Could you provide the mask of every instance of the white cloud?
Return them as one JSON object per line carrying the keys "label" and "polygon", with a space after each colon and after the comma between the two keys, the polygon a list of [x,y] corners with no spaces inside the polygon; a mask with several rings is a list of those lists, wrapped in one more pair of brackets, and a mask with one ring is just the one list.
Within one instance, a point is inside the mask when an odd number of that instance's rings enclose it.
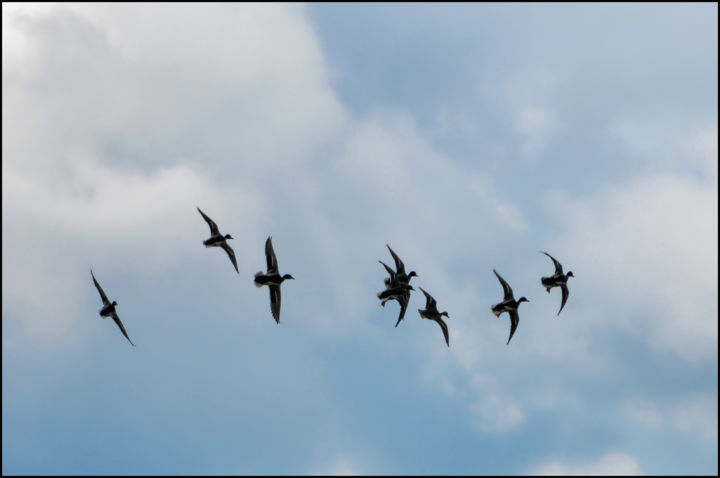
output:
{"label": "white cloud", "polygon": [[643,475],[641,468],[632,456],[622,452],[615,452],[607,454],[595,462],[583,463],[556,461],[552,461],[537,466],[530,471],[529,474],[536,475],[628,475]]}
{"label": "white cloud", "polygon": [[[151,275],[181,260],[198,254],[197,249],[191,246],[200,242],[183,240],[191,230],[196,233],[206,227],[201,221],[195,229],[188,227],[188,214],[201,200],[209,206],[220,204],[220,198],[201,175],[184,166],[159,171],[149,177],[103,166],[90,160],[78,160],[68,167],[69,179],[64,188],[56,188],[21,172],[5,169],[3,173],[3,224],[11,226],[4,228],[3,243],[13,254],[3,253],[3,275],[10,274],[15,280],[3,282],[3,311],[22,317],[28,332],[34,336],[54,340],[66,337],[74,323],[87,316],[79,311],[89,294],[99,301],[90,285],[89,268],[93,268],[98,276],[107,278],[109,270],[136,270],[139,275]],[[252,207],[243,207],[240,199],[240,207],[248,210],[246,216],[252,221]]]}
{"label": "white cloud", "polygon": [[644,426],[655,429],[670,428],[707,440],[717,440],[718,434],[718,407],[716,397],[704,396],[695,396],[679,400],[657,403],[647,400],[633,400],[626,403],[623,408],[625,413],[636,422]]}
{"label": "white cloud", "polygon": [[714,357],[717,353],[717,212],[717,188],[704,181],[670,175],[655,175],[635,179],[623,185],[606,189],[583,201],[560,195],[549,201],[561,232],[551,241],[557,250],[562,251],[561,262],[575,273],[571,296],[587,298],[578,304],[586,324],[603,329],[614,327],[631,333],[660,350],[669,350],[688,360],[698,361]]}
{"label": "white cloud", "polygon": [[650,171],[672,172],[681,175],[693,175],[717,186],[717,167],[718,147],[717,122],[713,120],[696,120],[687,125],[683,118],[670,118],[665,115],[654,116],[635,116],[619,120],[610,126],[610,132],[616,139],[618,143],[623,145],[633,158],[643,161]]}
{"label": "white cloud", "polygon": [[[320,311],[308,298],[309,324],[321,334],[353,330],[367,315],[383,271],[376,262],[388,242],[415,266],[452,280],[445,265],[448,261],[470,265],[482,258],[467,258],[463,251],[494,242],[510,248],[514,236],[528,229],[519,209],[494,191],[472,189],[478,175],[468,175],[423,138],[411,117],[402,111],[378,109],[361,119],[352,118],[340,104],[330,83],[319,43],[301,9],[291,5],[212,5],[200,10],[191,6],[60,4],[17,22],[14,34],[23,37],[34,60],[25,62],[19,56],[3,70],[3,112],[14,120],[3,122],[3,219],[5,246],[18,253],[3,264],[3,274],[38,278],[40,289],[65,311],[77,310],[80,297],[95,294],[85,283],[87,265],[128,270],[141,264],[137,274],[154,273],[207,252],[197,245],[208,232],[194,208],[199,206],[233,237],[239,267],[262,268],[262,242],[273,233],[282,268],[302,279],[310,269],[332,280]],[[70,326],[72,313],[48,326],[50,305],[40,306],[20,280],[4,287],[8,298],[4,309],[20,316],[38,332]],[[55,297],[50,290],[61,270],[79,274],[63,282],[74,287]],[[296,281],[297,297],[312,297],[319,292],[311,281]],[[494,229],[508,237],[487,237],[480,228],[468,227],[468,220]],[[62,242],[48,247],[37,242],[48,235]],[[472,217],[446,211],[467,211],[470,206]],[[19,258],[39,250],[30,262]],[[358,258],[367,257],[367,263],[358,267]],[[366,289],[370,301],[357,293]],[[210,259],[225,262],[221,253]],[[449,239],[450,247],[436,247]]]}
{"label": "white cloud", "polygon": [[[362,119],[349,116],[330,86],[319,43],[298,8],[217,5],[201,12],[185,7],[173,11],[166,23],[151,20],[169,11],[160,5],[119,7],[74,4],[60,16],[55,9],[34,16],[17,27],[33,60],[26,64],[16,57],[3,74],[4,110],[17,120],[3,123],[3,247],[16,253],[3,258],[3,272],[18,279],[3,284],[4,310],[20,317],[32,334],[55,338],[70,332],[86,297],[96,298],[86,271],[91,264],[104,279],[115,269],[154,275],[184,261],[210,257],[200,245],[208,229],[195,210],[198,205],[236,238],[233,243],[241,270],[263,268],[262,243],[272,233],[282,269],[304,280],[311,272],[329,280],[326,290],[311,281],[298,280],[282,302],[310,312],[303,320],[319,334],[356,333],[365,323],[384,272],[376,259],[388,258],[384,245],[388,243],[421,275],[423,284],[450,313],[451,350],[438,349],[457,376],[449,380],[429,361],[424,373],[451,394],[463,394],[469,415],[484,433],[501,433],[521,427],[531,409],[565,404],[546,390],[537,402],[513,398],[512,387],[477,369],[505,350],[509,323],[493,319],[488,309],[501,291],[487,264],[526,241],[530,228],[522,209],[506,198],[492,178],[473,168],[471,173],[436,150],[422,135],[410,114],[378,108]],[[712,354],[712,309],[700,294],[712,294],[714,266],[694,254],[713,244],[713,223],[702,222],[718,209],[708,190],[677,178],[656,178],[558,209],[561,222],[569,221],[563,262],[582,272],[585,285],[573,290],[571,297],[591,297],[591,290],[607,290],[612,299],[585,302],[591,308],[611,302],[631,304],[628,313],[643,312],[647,295],[658,303],[651,312],[671,310],[656,327],[652,312],[634,331],[648,334],[658,346],[672,348],[689,357]],[[581,327],[608,323],[598,313],[588,313],[586,322],[544,324],[528,311],[513,341],[525,343],[506,356],[505,372],[524,365],[529,358],[599,367],[603,360],[593,357]],[[679,287],[694,306],[691,320],[683,316],[686,306],[672,307],[657,257],[682,257],[671,273],[691,268],[699,280]],[[540,148],[557,123],[547,108],[522,107],[516,127],[533,148]],[[659,291],[614,288],[618,274],[644,286],[649,276]],[[688,147],[705,158],[713,138],[701,130]],[[354,462],[338,459],[325,467],[337,474],[357,472]],[[74,45],[63,62],[50,61],[54,43]],[[675,223],[668,231],[657,244],[657,224]],[[443,345],[438,329],[427,327],[429,341]],[[230,266],[223,253],[209,258],[229,270]],[[553,339],[532,332],[549,326]],[[531,290],[522,283],[512,282],[516,292]],[[40,241],[48,236],[56,242],[49,247]],[[624,268],[641,258],[643,267]],[[94,65],[79,77],[76,68]],[[195,43],[198,31],[210,32]],[[39,290],[48,300],[36,301]],[[39,92],[27,86],[39,82]]]}
{"label": "white cloud", "polygon": [[[298,8],[291,6],[206,9],[67,4],[27,11],[3,6],[4,37],[3,48],[3,115],[13,121],[3,121],[3,276],[15,279],[3,282],[3,312],[22,319],[29,333],[56,339],[67,335],[85,298],[96,295],[88,278],[90,266],[105,278],[110,270],[134,270],[136,274],[152,274],[207,252],[199,245],[209,231],[194,207],[200,206],[227,232],[234,233],[238,263],[255,259],[267,233],[268,187],[278,166],[296,168],[299,160],[342,125],[344,114],[326,80],[316,38]],[[206,49],[191,57],[174,43],[187,40],[195,27],[206,28],[196,48]],[[22,48],[22,54],[5,56],[12,44]],[[291,68],[294,89],[283,86]],[[224,13],[249,28],[236,29]],[[173,21],[156,21],[169,13]],[[228,262],[221,253],[215,259]]]}
{"label": "white cloud", "polygon": [[476,403],[471,407],[471,411],[477,415],[479,427],[486,432],[505,432],[515,428],[521,424],[524,418],[524,413],[519,407],[505,396],[499,396],[496,394],[488,394],[478,398]]}
{"label": "white cloud", "polygon": [[715,124],[706,124],[695,127],[684,144],[684,148],[680,148],[677,153],[680,157],[687,158],[698,163],[706,178],[715,183],[717,188],[718,168],[718,130],[716,122]]}

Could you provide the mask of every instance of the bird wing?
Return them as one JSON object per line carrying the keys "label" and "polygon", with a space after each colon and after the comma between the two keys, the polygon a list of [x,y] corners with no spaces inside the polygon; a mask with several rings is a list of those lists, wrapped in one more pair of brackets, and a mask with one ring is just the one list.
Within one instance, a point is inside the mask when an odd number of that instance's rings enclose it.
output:
{"label": "bird wing", "polygon": [[397,255],[390,247],[390,246],[386,244],[386,245],[394,259],[396,266],[396,274],[402,276],[406,273],[405,272],[404,264],[400,258]]}
{"label": "bird wing", "polygon": [[563,269],[561,264],[554,258],[549,254],[547,252],[541,251],[539,252],[541,252],[549,257],[553,262],[555,266],[555,275],[562,275],[563,273]]}
{"label": "bird wing", "polygon": [[428,310],[437,310],[436,301],[434,298],[421,287],[420,286],[420,290],[425,294],[427,300],[425,309]]}
{"label": "bird wing", "polygon": [[225,250],[229,257],[236,270],[237,274],[239,272],[234,251],[230,245],[225,242],[221,244],[221,247]]}
{"label": "bird wing", "polygon": [[559,310],[557,315],[559,315],[559,314],[563,308],[567,300],[569,294],[569,290],[566,283],[561,286],[562,296],[562,301],[560,310]]}
{"label": "bird wing", "polygon": [[218,227],[215,222],[204,213],[198,208],[198,210],[209,226],[210,228],[211,236],[220,235]]}
{"label": "bird wing", "polygon": [[449,347],[449,333],[447,325],[441,318],[438,318],[434,320],[440,325],[448,347]]}
{"label": "bird wing", "polygon": [[394,282],[396,272],[390,267],[380,260],[378,261],[384,266],[386,270],[389,274],[391,283]]}
{"label": "bird wing", "polygon": [[510,341],[518,326],[519,320],[519,316],[517,310],[512,310],[508,312],[511,322],[511,328],[509,337],[508,341],[506,345],[509,344]]}
{"label": "bird wing", "polygon": [[409,301],[410,293],[409,289],[403,293],[396,298],[401,307],[401,308],[398,320],[396,323],[395,327],[397,327],[404,317]]}
{"label": "bird wing", "polygon": [[269,290],[272,314],[278,325],[280,321],[281,295],[280,286],[276,285],[270,285]]}
{"label": "bird wing", "polygon": [[100,295],[103,302],[103,305],[109,305],[110,303],[106,295],[101,287],[95,278],[91,268],[91,274],[93,278],[94,283]]}
{"label": "bird wing", "polygon": [[497,273],[495,269],[493,269],[493,271],[502,285],[504,292],[504,301],[510,299],[514,299],[513,292],[511,288],[507,282]]}
{"label": "bird wing", "polygon": [[278,265],[276,257],[271,240],[271,236],[269,236],[266,241],[265,249],[265,253],[267,262],[267,274],[269,275],[273,273],[278,273]]}
{"label": "bird wing", "polygon": [[135,346],[134,344],[129,337],[124,327],[122,322],[119,317],[115,312],[112,316],[113,319],[120,329],[122,333],[133,346]]}

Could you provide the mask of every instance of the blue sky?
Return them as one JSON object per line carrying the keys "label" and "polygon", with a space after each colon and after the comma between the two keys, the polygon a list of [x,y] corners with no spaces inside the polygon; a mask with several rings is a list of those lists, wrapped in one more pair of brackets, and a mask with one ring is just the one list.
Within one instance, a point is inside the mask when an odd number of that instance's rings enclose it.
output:
{"label": "blue sky", "polygon": [[[3,474],[717,474],[718,307],[717,4],[64,4],[3,4],[2,276]],[[388,243],[449,315],[450,347],[446,347],[439,327],[416,313],[426,303],[419,290],[412,295],[406,318],[396,329],[397,303],[381,307],[376,297],[386,273],[377,260],[392,264]],[[281,271],[297,278],[284,284],[280,325],[273,322],[266,288],[254,288],[252,276],[265,267],[264,240],[271,234]],[[494,268],[529,302],[520,307],[520,325],[508,346],[509,320],[489,310],[503,296]],[[539,277],[553,273],[552,262],[538,250],[546,250],[574,273],[568,302],[559,317],[560,292],[545,293]],[[202,247],[209,229],[195,208],[200,207],[234,240],[239,276],[223,251]],[[131,347],[114,324],[97,316],[101,304],[90,275],[91,266],[137,347]]]}

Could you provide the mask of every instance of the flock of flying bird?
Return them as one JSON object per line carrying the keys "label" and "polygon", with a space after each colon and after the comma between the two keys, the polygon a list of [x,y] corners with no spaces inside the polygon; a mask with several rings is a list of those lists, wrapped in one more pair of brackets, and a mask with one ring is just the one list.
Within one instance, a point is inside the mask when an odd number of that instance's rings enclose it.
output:
{"label": "flock of flying bird", "polygon": [[[415,271],[406,274],[404,263],[388,244],[387,247],[395,262],[395,270],[380,260],[389,275],[384,280],[385,289],[377,294],[383,308],[388,300],[396,300],[400,305],[400,313],[395,328],[403,319],[409,302],[410,292],[415,290],[409,283],[412,277],[419,277]],[[270,299],[271,313],[278,325],[280,320],[281,294],[280,286],[286,279],[295,279],[291,274],[279,274],[278,264],[272,243],[272,238],[268,237],[265,244],[265,253],[267,265],[267,273],[260,271],[255,274],[254,282],[257,287],[268,286]],[[515,300],[512,287],[493,269],[503,288],[504,294],[503,301],[492,306],[492,312],[499,318],[503,312],[508,312],[511,322],[508,345],[519,324],[518,310],[520,303],[530,301],[524,297]],[[553,287],[561,287],[562,301],[558,316],[566,303],[569,293],[567,285],[568,277],[575,277],[570,270],[564,275],[562,265],[547,252],[540,251],[554,261],[555,273],[551,276],[541,278],[541,282],[549,294]],[[220,247],[225,250],[237,273],[239,273],[234,251],[226,240],[233,239],[230,234],[222,235],[216,223],[202,211],[197,209],[209,226],[211,236],[202,243],[207,247]],[[425,309],[418,309],[420,317],[437,322],[442,330],[446,343],[449,348],[449,336],[448,327],[442,316],[449,318],[448,312],[438,312],[436,300],[423,288],[419,287],[426,298]],[[91,270],[91,276],[104,304],[98,313],[103,318],[112,317],[124,336],[134,346],[125,329],[116,311],[117,301],[110,302]]]}

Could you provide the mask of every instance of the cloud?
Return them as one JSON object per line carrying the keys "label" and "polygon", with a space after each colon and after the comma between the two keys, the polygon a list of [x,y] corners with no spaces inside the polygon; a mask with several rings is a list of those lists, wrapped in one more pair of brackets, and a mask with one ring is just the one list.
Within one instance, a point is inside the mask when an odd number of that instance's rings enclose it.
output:
{"label": "cloud", "polygon": [[578,463],[574,462],[570,463],[559,461],[552,461],[536,466],[529,471],[529,474],[536,475],[640,475],[644,474],[633,457],[626,453],[622,452],[613,452],[607,454],[595,462],[585,463]]}
{"label": "cloud", "polygon": [[524,157],[531,158],[536,158],[548,140],[548,136],[555,127],[556,129],[555,121],[552,114],[548,109],[531,106],[526,106],[519,109],[516,116],[516,123],[515,127],[521,138],[522,145],[521,150]]}
{"label": "cloud", "polygon": [[525,414],[515,401],[511,400],[509,396],[499,393],[500,387],[496,383],[491,386],[488,383],[488,377],[483,377],[475,375],[470,381],[471,387],[475,393],[475,402],[470,408],[478,420],[478,424],[481,429],[486,432],[506,432],[519,426],[523,421]]}
{"label": "cloud", "polygon": [[588,298],[579,313],[585,317],[586,323],[594,328],[616,327],[634,335],[638,340],[646,341],[659,350],[672,351],[686,360],[697,361],[709,359],[717,355],[717,302],[711,299],[717,292],[717,187],[704,181],[684,176],[663,174],[643,176],[620,185],[607,188],[583,200],[572,199],[564,195],[548,196],[555,222],[561,230],[552,241],[562,263],[576,274],[571,296],[581,295]]}
{"label": "cloud", "polygon": [[69,180],[62,190],[16,170],[5,169],[3,173],[3,222],[8,225],[3,234],[4,247],[12,250],[13,254],[3,254],[3,273],[12,275],[15,280],[3,283],[3,313],[9,313],[11,318],[21,317],[28,332],[36,338],[44,337],[48,340],[65,339],[74,323],[84,316],[80,309],[88,295],[99,301],[90,287],[89,268],[93,268],[99,277],[108,277],[110,270],[121,271],[133,270],[142,275],[152,275],[198,253],[184,237],[188,236],[187,213],[202,201],[210,205],[221,203],[220,199],[202,176],[188,167],[180,166],[161,170],[149,176],[126,172],[87,160],[77,160],[68,169]]}
{"label": "cloud", "polygon": [[[241,272],[250,271],[247,282],[233,290],[232,299],[250,311],[256,304],[270,322],[266,293],[251,287],[250,275],[264,266],[262,243],[272,233],[282,270],[297,277],[283,296],[283,317],[301,317],[306,334],[373,339],[380,346],[405,347],[415,355],[426,379],[460,401],[471,422],[484,434],[503,434],[523,427],[536,409],[556,410],[569,402],[546,384],[525,395],[528,363],[557,364],[591,373],[608,366],[607,357],[596,355],[597,331],[628,331],[633,337],[696,362],[716,357],[717,307],[706,297],[717,297],[717,186],[708,181],[670,173],[628,178],[614,187],[572,198],[562,192],[549,192],[545,198],[554,232],[546,239],[552,253],[577,274],[564,315],[580,320],[545,322],[543,312],[554,318],[558,297],[523,310],[520,330],[507,347],[508,320],[496,320],[488,309],[502,294],[491,268],[498,267],[518,292],[534,299],[542,291],[530,270],[551,270],[546,258],[537,254],[537,233],[529,226],[539,221],[513,192],[503,171],[493,170],[494,152],[513,152],[484,129],[489,148],[470,166],[436,148],[412,114],[399,109],[374,108],[356,117],[339,101],[319,42],[301,7],[215,4],[203,9],[155,5],[59,5],[23,14],[3,5],[3,113],[13,121],[3,121],[3,276],[3,322],[58,344],[87,333],[76,323],[100,307],[87,270],[91,265],[108,293],[116,296],[118,275],[130,282],[194,271],[203,263],[232,270],[225,254],[200,247],[209,230],[194,208],[198,205],[232,235]],[[390,260],[384,244],[389,243],[420,276],[422,284],[450,314],[451,349],[447,350],[435,324],[410,330],[403,345],[379,335],[367,318],[379,308],[375,296],[384,273],[376,259]],[[546,80],[539,93],[512,102],[509,137],[520,138],[519,153],[538,157],[553,138],[564,112],[536,98],[559,88],[558,81]],[[714,171],[718,127],[700,123],[675,147],[703,172]],[[700,422],[713,411],[703,402],[697,415],[694,402],[670,413],[661,407],[633,415],[639,422],[708,434]],[[341,453],[313,471],[332,474],[367,473],[365,461]],[[590,465],[546,464],[561,470],[617,468],[640,470],[629,455],[611,454]],[[462,116],[448,116],[446,126],[469,133],[484,128],[466,126]],[[13,327],[3,340],[22,345],[21,335]],[[638,140],[625,146],[643,154],[653,153]],[[621,131],[630,139],[643,132],[629,126]],[[579,391],[570,400],[586,400]]]}
{"label": "cloud", "polygon": [[695,396],[672,401],[665,400],[659,403],[655,400],[650,399],[642,400],[637,399],[626,402],[623,407],[625,413],[634,421],[644,426],[657,430],[668,427],[705,440],[717,440],[718,435],[717,416],[718,407],[716,397],[704,396]]}
{"label": "cloud", "polygon": [[717,123],[714,124],[709,123],[695,126],[683,146],[678,152],[678,156],[686,158],[691,162],[697,163],[700,167],[700,171],[706,179],[715,182],[715,187],[717,187],[718,170],[718,132]]}
{"label": "cloud", "polygon": [[[86,285],[88,263],[104,276],[109,270],[125,271],[132,277],[160,273],[207,252],[196,245],[208,234],[194,207],[199,206],[233,237],[239,266],[257,271],[262,265],[263,240],[272,233],[283,270],[304,278],[307,270],[331,279],[320,311],[310,298],[319,292],[311,281],[296,281],[296,294],[306,302],[308,326],[321,333],[348,333],[361,324],[375,304],[372,300],[382,273],[377,262],[388,242],[415,266],[457,285],[447,268],[448,261],[470,267],[483,259],[463,253],[481,244],[510,248],[514,239],[527,233],[527,224],[520,209],[480,173],[469,174],[424,138],[411,116],[400,110],[379,108],[358,119],[347,112],[331,86],[321,47],[301,8],[216,5],[200,10],[184,7],[170,10],[160,5],[114,5],[67,4],[24,14],[9,8],[4,16],[31,55],[13,57],[3,70],[4,111],[14,119],[3,123],[3,216],[5,248],[17,253],[3,263],[3,272],[23,279],[4,286],[4,309],[39,334],[55,335],[73,324],[82,300],[96,293]],[[48,300],[44,306],[24,284],[32,278]],[[495,229],[500,235],[489,237],[479,228],[467,226],[469,221]],[[71,312],[51,321],[51,309]],[[47,236],[57,241],[49,247],[39,241]],[[226,263],[221,253],[207,260]],[[471,209],[472,215],[446,213]],[[367,291],[367,301],[357,291]]]}

